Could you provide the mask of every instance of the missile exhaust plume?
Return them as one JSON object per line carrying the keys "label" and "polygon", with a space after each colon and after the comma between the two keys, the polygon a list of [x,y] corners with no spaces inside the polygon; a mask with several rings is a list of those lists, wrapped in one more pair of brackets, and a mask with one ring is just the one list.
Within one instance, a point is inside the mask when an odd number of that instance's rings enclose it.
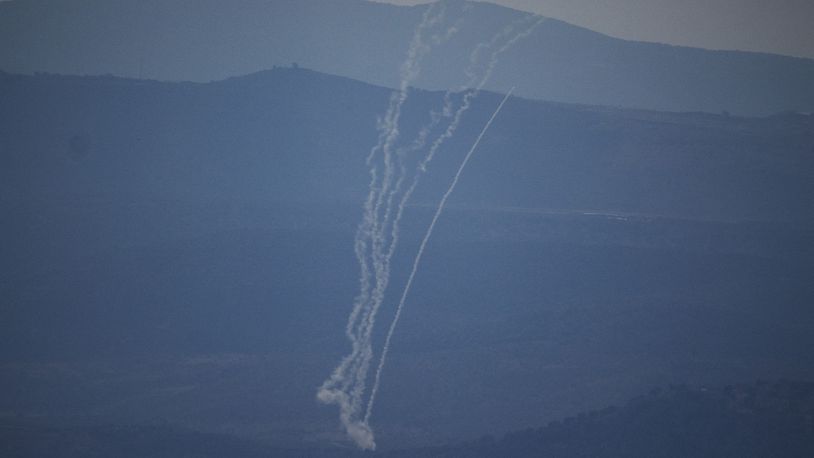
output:
{"label": "missile exhaust plume", "polygon": [[[426,156],[419,162],[417,170],[412,182],[400,200],[391,229],[391,246],[386,257],[388,263],[394,252],[398,239],[399,223],[407,202],[416,188],[421,175],[426,171],[428,165],[444,141],[452,137],[458,126],[463,115],[469,108],[473,99],[479,92],[490,77],[497,63],[498,56],[519,40],[528,35],[547,18],[532,15],[528,15],[507,26],[501,31],[494,35],[489,42],[478,44],[470,55],[470,63],[465,72],[470,80],[461,88],[465,90],[469,89],[465,94],[460,107],[452,114],[452,91],[447,91],[444,96],[443,116],[451,116],[452,120],[443,133],[433,141]],[[485,49],[496,46],[501,39],[509,38],[490,55],[484,73],[478,78],[476,71],[476,67],[480,53]],[[379,384],[381,369],[377,369],[374,385],[366,410],[365,423],[371,415],[376,393]],[[536,18],[526,29],[512,35],[515,28],[531,21]],[[434,127],[438,119],[437,114],[433,112],[434,116],[429,128]],[[379,368],[383,367],[384,351],[380,357]],[[397,322],[399,315],[395,315],[393,323]],[[426,126],[419,135],[425,134]]]}
{"label": "missile exhaust plume", "polygon": [[381,375],[389,351],[390,343],[419,266],[424,252],[435,226],[443,211],[447,201],[455,188],[463,171],[484,135],[515,89],[513,87],[504,97],[485,125],[462,161],[447,190],[441,199],[435,213],[421,242],[415,258],[407,281],[396,309],[395,315],[388,330],[379,363],[376,372],[373,386],[367,408],[364,423],[367,424],[372,413],[372,409],[379,388]]}
{"label": "missile exhaust plume", "polygon": [[[470,63],[465,72],[469,77],[469,81],[459,89],[465,92],[461,105],[453,114],[452,91],[447,91],[444,95],[444,104],[441,113],[432,112],[432,122],[423,128],[419,135],[421,142],[419,146],[423,146],[429,131],[436,126],[441,117],[452,117],[452,120],[444,132],[433,141],[426,155],[419,163],[413,180],[399,203],[392,227],[391,242],[394,251],[398,235],[398,224],[403,214],[404,207],[414,191],[422,174],[426,172],[428,164],[432,161],[436,153],[447,139],[451,138],[456,130],[464,113],[468,110],[473,100],[488,80],[497,62],[498,56],[521,38],[526,36],[546,18],[539,17],[531,26],[514,36],[491,54],[486,71],[479,79],[474,71],[479,53],[486,47],[494,46],[500,38],[513,31],[515,24],[508,25],[502,32],[495,35],[488,44],[480,43],[470,55]],[[530,15],[515,22],[522,23],[536,16]]]}
{"label": "missile exhaust plume", "polygon": [[[368,194],[363,206],[363,216],[354,237],[354,252],[360,267],[359,292],[354,300],[345,331],[351,343],[351,350],[318,389],[317,399],[323,403],[336,404],[340,411],[340,421],[348,436],[362,449],[375,449],[375,440],[369,421],[390,342],[427,241],[446,201],[471,154],[508,97],[503,100],[465,158],[448,191],[444,196],[414,263],[413,269],[388,332],[375,375],[373,387],[363,416],[362,402],[373,356],[372,337],[376,316],[384,300],[390,278],[390,265],[399,237],[399,225],[405,206],[430,162],[444,142],[452,137],[462,117],[495,68],[498,55],[532,31],[544,18],[539,19],[524,30],[514,33],[516,28],[537,16],[529,15],[505,27],[488,41],[476,46],[469,58],[469,65],[465,71],[468,81],[458,90],[463,92],[460,104],[456,110],[452,90],[445,93],[441,110],[430,112],[430,122],[421,129],[409,146],[398,148],[402,108],[408,99],[410,87],[421,72],[420,63],[433,46],[439,45],[458,32],[463,17],[441,32],[430,36],[430,31],[444,21],[445,5],[437,1],[426,8],[409,44],[406,58],[399,70],[400,82],[398,88],[391,94],[385,114],[377,120],[378,140],[366,158],[370,176]],[[402,190],[408,179],[405,157],[423,149],[430,144],[424,157],[418,161],[409,186]],[[433,132],[448,118],[450,123],[432,140]],[[478,68],[482,53],[493,50],[482,68]]]}
{"label": "missile exhaust plume", "polygon": [[[395,251],[399,235],[399,225],[405,206],[415,189],[421,176],[426,170],[438,150],[447,139],[451,138],[459,125],[463,115],[469,108],[473,99],[479,92],[490,77],[497,63],[499,55],[519,40],[527,35],[546,18],[533,15],[528,15],[508,25],[501,31],[494,35],[488,43],[482,43],[475,47],[469,58],[470,63],[464,72],[469,76],[469,80],[463,87],[464,91],[474,85],[474,90],[470,89],[465,93],[460,107],[452,115],[452,91],[447,91],[444,96],[444,104],[442,115],[451,116],[452,120],[444,132],[433,141],[427,154],[419,163],[412,182],[401,198],[391,225],[390,244],[388,251],[382,258],[384,263],[382,267],[388,269],[383,274],[383,289],[377,289],[375,300],[377,310],[383,300],[384,291],[389,281],[389,262]],[[479,54],[485,49],[496,46],[503,39],[507,39],[500,47],[492,52],[486,65],[486,69],[479,79],[475,68],[478,61]],[[381,370],[377,368],[377,374],[366,410],[365,419],[366,424],[371,414]],[[515,28],[536,19],[531,25],[519,32],[512,35]],[[385,215],[385,224],[390,214],[390,200]],[[433,116],[430,127],[434,127],[439,116]],[[384,351],[380,357],[379,367],[383,366]],[[419,134],[419,139],[425,134],[427,126]],[[404,177],[400,177],[396,187],[399,188]],[[369,317],[375,320],[375,312]],[[375,248],[381,249],[381,244]]]}
{"label": "missile exhaust plume", "polygon": [[[366,161],[370,169],[369,193],[363,208],[363,219],[355,235],[354,250],[360,266],[360,294],[356,297],[346,328],[346,334],[351,342],[351,353],[345,357],[318,390],[317,397],[321,402],[337,404],[340,409],[340,421],[351,439],[362,449],[375,449],[375,443],[372,432],[368,425],[360,419],[361,399],[372,350],[370,343],[370,334],[383,280],[383,273],[378,245],[382,244],[378,220],[383,196],[390,189],[393,172],[392,157],[392,148],[399,134],[398,126],[402,107],[407,99],[409,85],[420,73],[419,61],[429,49],[423,38],[424,31],[440,22],[444,13],[442,4],[432,4],[424,11],[421,21],[415,29],[405,60],[400,69],[400,84],[398,90],[391,95],[387,111],[378,126],[380,133],[377,144],[371,149]],[[382,156],[382,171],[373,161],[380,151]],[[373,279],[377,287],[371,291]]]}

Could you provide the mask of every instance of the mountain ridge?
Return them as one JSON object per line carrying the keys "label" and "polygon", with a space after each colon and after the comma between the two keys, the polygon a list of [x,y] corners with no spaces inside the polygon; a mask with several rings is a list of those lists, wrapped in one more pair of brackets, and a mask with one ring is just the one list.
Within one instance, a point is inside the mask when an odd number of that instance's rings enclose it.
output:
{"label": "mountain ridge", "polygon": [[[370,179],[364,160],[377,139],[376,121],[392,96],[388,89],[298,68],[279,68],[271,72],[219,83],[162,83],[110,77],[0,76],[0,208],[5,218],[0,249],[0,365],[0,412],[78,419],[92,412],[102,421],[130,424],[160,421],[180,427],[220,433],[232,431],[281,444],[342,441],[334,411],[316,403],[313,392],[343,354],[347,313],[359,280],[352,246]],[[482,140],[435,230],[394,343],[375,416],[376,437],[390,446],[442,444],[486,434],[498,434],[620,402],[655,385],[682,383],[718,385],[770,377],[812,378],[811,235],[813,117],[796,115],[763,118],[650,112],[574,106],[512,97]],[[474,102],[423,178],[403,216],[399,248],[393,258],[392,285],[402,285],[426,225],[462,158],[502,97],[485,91]],[[442,93],[412,90],[401,117],[405,144],[442,103]],[[392,303],[382,306],[383,320],[393,316]],[[547,212],[550,207],[583,211]]]}
{"label": "mountain ridge", "polygon": [[[581,209],[714,220],[795,221],[806,220],[806,203],[794,197],[793,187],[806,190],[804,173],[813,166],[807,151],[812,117],[792,114],[755,118],[697,113],[676,113],[577,105],[514,98],[484,143],[472,174],[481,175],[491,184],[479,191],[463,186],[451,204],[528,208]],[[330,194],[343,201],[360,201],[365,167],[354,162],[375,143],[375,123],[392,91],[386,88],[302,68],[281,68],[211,83],[172,83],[101,77],[3,75],[0,79],[6,104],[7,143],[23,139],[12,127],[39,117],[50,100],[63,99],[67,104],[49,115],[53,119],[65,119],[54,131],[67,133],[62,146],[80,159],[95,142],[110,136],[106,126],[94,124],[97,117],[132,141],[122,151],[156,147],[157,139],[191,135],[194,131],[174,132],[173,123],[188,129],[217,129],[186,140],[182,155],[171,151],[146,154],[141,161],[128,155],[119,159],[132,162],[130,177],[154,161],[175,167],[205,151],[212,161],[211,177],[229,177],[229,188],[239,189],[248,185],[281,188],[272,194],[283,200],[291,198],[322,201]],[[447,147],[457,155],[476,134],[477,124],[484,122],[499,96],[486,90],[476,100],[458,134]],[[405,138],[417,130],[442,94],[436,91],[413,90],[405,111]],[[51,168],[32,169],[35,155],[24,157],[8,144],[9,173],[17,166],[24,167],[6,183],[16,183],[25,169],[30,171],[29,180],[7,188],[7,200],[31,186],[31,181]],[[647,174],[665,173],[672,162],[688,168],[668,189]],[[120,108],[127,99],[127,112],[133,123],[131,127],[111,124],[109,111]],[[265,165],[272,175],[264,178],[251,168],[238,180],[235,167],[244,167],[244,161]],[[288,162],[293,177],[310,180],[308,185],[282,187],[289,178],[267,179],[282,174]],[[662,199],[645,204],[631,186],[664,193]],[[454,155],[438,157],[438,176],[454,169]],[[500,185],[504,171],[513,169],[519,171],[512,188]],[[433,202],[435,190],[418,189],[415,203]],[[85,167],[100,167],[106,155],[86,156]],[[231,144],[241,161],[229,165],[223,151]],[[162,113],[164,126],[148,120],[156,110]],[[273,138],[263,128],[263,123],[284,134]],[[765,193],[759,200],[744,198],[757,189]],[[50,187],[31,188],[26,200]],[[549,182],[559,184],[543,194],[540,187]],[[334,114],[348,109],[353,116],[334,118]],[[360,133],[351,139],[342,135],[342,129]],[[718,173],[715,183],[701,177],[711,173]],[[492,164],[489,174],[477,163]],[[217,132],[226,128],[232,133],[228,138]],[[494,148],[507,150],[500,160]],[[148,182],[170,184],[153,176]],[[14,106],[31,105],[23,111],[10,109]],[[302,160],[310,156],[317,167]],[[757,144],[751,135],[764,136]],[[599,167],[603,161],[616,167]],[[328,179],[334,173],[346,178]],[[591,190],[602,184],[603,192]],[[114,171],[124,164],[111,164]],[[703,191],[713,185],[721,189]],[[32,138],[25,142],[43,142]]]}
{"label": "mountain ridge", "polygon": [[[296,62],[303,66],[388,87],[398,87],[398,69],[424,6],[405,7],[354,0],[343,1],[311,0],[301,2],[257,0],[242,3],[240,8],[212,1],[192,8],[182,0],[137,2],[68,0],[52,6],[49,0],[37,2],[9,2],[0,4],[0,69],[25,73],[40,71],[77,74],[111,74],[177,81],[212,81]],[[509,87],[517,86],[519,95],[535,99],[675,111],[731,112],[737,114],[764,115],[785,111],[814,111],[814,60],[740,51],[718,51],[618,39],[550,18],[502,55],[488,89],[505,92]],[[488,3],[446,2],[446,27],[460,19],[459,31],[424,60],[425,72],[414,82],[417,87],[436,90],[459,86],[464,79],[458,70],[465,68],[471,50],[506,25],[523,18],[525,13]],[[90,36],[104,36],[105,40],[92,40]]]}

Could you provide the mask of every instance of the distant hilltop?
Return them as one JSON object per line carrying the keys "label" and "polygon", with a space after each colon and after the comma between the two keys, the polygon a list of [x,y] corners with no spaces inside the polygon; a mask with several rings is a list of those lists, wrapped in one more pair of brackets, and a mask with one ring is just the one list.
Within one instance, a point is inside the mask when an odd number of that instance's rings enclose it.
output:
{"label": "distant hilltop", "polygon": [[[403,7],[359,0],[244,1],[238,7],[226,1],[200,0],[192,10],[184,0],[44,0],[36,2],[16,1],[0,2],[0,69],[17,73],[51,72],[63,74],[112,75],[159,80],[207,82],[297,63],[304,67],[394,88],[399,66],[425,6]],[[541,100],[674,111],[695,111],[760,116],[783,112],[814,112],[814,60],[751,52],[715,51],[617,39],[550,18],[501,56],[487,89],[502,91],[517,85],[517,95]],[[464,80],[462,73],[471,50],[498,30],[529,14],[483,2],[446,1],[445,22],[437,27],[457,31],[428,55],[415,85],[427,89],[443,89],[460,85]]]}

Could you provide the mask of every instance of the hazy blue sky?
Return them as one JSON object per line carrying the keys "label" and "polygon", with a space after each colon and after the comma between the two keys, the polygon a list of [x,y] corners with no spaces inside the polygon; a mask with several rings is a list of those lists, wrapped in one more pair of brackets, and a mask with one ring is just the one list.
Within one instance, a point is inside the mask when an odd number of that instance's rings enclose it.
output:
{"label": "hazy blue sky", "polygon": [[[659,42],[715,49],[732,49],[769,52],[814,58],[814,0],[562,0],[492,0],[491,2],[556,18],[620,38]],[[399,4],[427,3],[427,0],[378,0]]]}

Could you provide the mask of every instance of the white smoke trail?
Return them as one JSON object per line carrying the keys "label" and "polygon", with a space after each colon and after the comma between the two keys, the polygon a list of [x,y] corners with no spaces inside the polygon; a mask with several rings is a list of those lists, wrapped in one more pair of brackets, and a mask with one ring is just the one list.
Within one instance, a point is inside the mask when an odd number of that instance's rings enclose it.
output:
{"label": "white smoke trail", "polygon": [[[399,157],[399,174],[394,173],[393,154],[392,149],[399,134],[398,125],[400,110],[407,97],[408,83],[417,77],[419,70],[418,62],[430,49],[431,45],[423,42],[420,34],[416,34],[408,58],[401,71],[404,76],[393,115],[388,118],[392,121],[387,128],[389,133],[381,149],[383,156],[384,168],[382,184],[377,190],[376,203],[372,211],[373,225],[368,234],[370,242],[370,256],[373,262],[375,283],[370,294],[367,307],[359,321],[359,333],[358,340],[363,344],[357,354],[351,397],[355,408],[359,403],[364,392],[369,366],[373,355],[372,348],[372,332],[377,312],[383,302],[390,276],[390,260],[393,250],[387,248],[386,231],[391,221],[393,198],[398,192],[404,179],[405,170]],[[433,36],[431,40],[434,45],[440,44],[457,32],[460,20],[442,34]],[[420,32],[440,22],[444,11],[443,4],[438,4],[443,8],[434,16],[429,16],[429,11],[424,14],[431,19],[419,28]],[[393,185],[394,174],[396,178]]]}
{"label": "white smoke trail", "polygon": [[[493,52],[480,81],[476,81],[475,65],[480,51],[494,46],[513,32],[515,23],[508,26],[488,43],[478,45],[470,57],[470,65],[466,73],[470,80],[465,87],[474,85],[475,89],[465,93],[460,107],[453,114],[452,92],[448,91],[444,97],[444,107],[440,113],[432,112],[430,124],[422,129],[410,147],[400,152],[393,151],[400,135],[399,127],[402,107],[407,100],[409,87],[420,72],[420,62],[433,45],[437,45],[450,38],[459,28],[462,18],[444,32],[425,40],[424,33],[441,22],[444,14],[444,4],[440,2],[430,5],[424,12],[411,40],[405,61],[400,68],[400,82],[398,90],[391,95],[388,108],[378,124],[379,138],[367,157],[370,174],[369,192],[363,208],[363,218],[357,230],[354,242],[354,250],[360,266],[359,295],[355,298],[345,332],[351,343],[351,353],[344,357],[331,375],[318,390],[317,397],[321,402],[338,404],[340,411],[340,421],[351,439],[364,449],[375,449],[375,441],[369,420],[383,365],[386,349],[383,353],[376,372],[375,383],[364,417],[361,416],[361,403],[372,357],[372,333],[377,313],[384,299],[390,276],[390,261],[397,246],[399,225],[406,203],[416,187],[418,179],[444,141],[453,135],[463,114],[491,74],[497,61],[497,56],[518,40],[529,33],[542,19],[524,31],[511,37],[497,50]],[[407,175],[402,156],[408,152],[422,149],[440,120],[449,117],[453,120],[443,133],[433,141],[425,158],[420,162],[410,187],[405,191],[394,210],[394,200],[400,192]],[[390,329],[386,342],[388,346],[398,314]],[[375,159],[380,154],[380,166]]]}
{"label": "white smoke trail", "polygon": [[396,309],[395,315],[388,330],[380,359],[375,375],[374,382],[363,423],[368,424],[379,387],[381,374],[385,364],[391,341],[416,274],[425,249],[434,229],[435,225],[442,213],[448,199],[454,190],[465,167],[486,132],[514,90],[514,86],[504,97],[487,122],[461,163],[450,185],[440,201],[436,211],[420,244],[404,289]]}
{"label": "white smoke trail", "polygon": [[[468,90],[465,94],[461,105],[452,115],[452,91],[447,91],[444,95],[444,105],[441,113],[432,113],[432,121],[420,131],[418,138],[412,149],[420,149],[425,143],[430,131],[435,127],[442,117],[452,117],[453,119],[444,132],[433,141],[425,157],[420,161],[411,185],[403,195],[397,208],[397,212],[392,224],[390,249],[387,258],[391,257],[395,249],[398,238],[399,223],[405,206],[415,189],[421,176],[426,170],[438,150],[447,139],[451,138],[459,125],[462,116],[471,105],[472,100],[479,92],[490,77],[497,62],[497,57],[518,40],[526,36],[546,18],[540,17],[530,27],[513,36],[505,43],[491,54],[487,68],[479,80],[474,72],[478,55],[484,47],[494,46],[499,39],[512,32],[516,24],[511,24],[502,31],[494,36],[488,44],[479,44],[470,56],[470,64],[464,72],[471,78],[468,83],[462,86],[462,90]],[[514,22],[519,23],[526,22],[536,15],[530,15]],[[471,86],[476,86],[472,91]]]}
{"label": "white smoke trail", "polygon": [[[452,115],[452,91],[447,91],[444,96],[444,104],[442,115],[454,118],[444,132],[433,141],[424,159],[419,162],[416,173],[411,184],[403,195],[398,205],[391,227],[391,244],[385,257],[387,264],[394,253],[399,238],[399,224],[407,202],[415,190],[421,176],[425,171],[439,149],[447,139],[451,138],[459,125],[463,114],[469,109],[472,101],[489,79],[497,63],[499,55],[508,49],[519,40],[530,34],[546,18],[534,15],[528,15],[507,26],[501,31],[494,35],[490,41],[477,45],[469,57],[470,62],[465,71],[470,80],[461,88],[469,89],[464,95],[463,100],[459,108]],[[364,419],[366,424],[369,420],[379,384],[381,370],[385,356],[383,350],[377,370],[371,395],[368,402]],[[479,54],[485,49],[496,46],[501,39],[507,39],[498,49],[494,50],[490,56],[485,69],[479,79],[475,70],[478,60]],[[536,21],[525,29],[513,35],[514,29],[536,17]],[[426,125],[419,134],[420,138],[425,136],[429,132]],[[435,116],[428,129],[434,127],[439,117]],[[378,300],[383,300],[383,296],[379,296]],[[398,314],[394,319],[394,324],[398,318]]]}
{"label": "white smoke trail", "polygon": [[[409,52],[407,62],[402,67],[402,73],[406,75],[398,93],[390,100],[398,100],[395,104],[396,109],[385,117],[385,131],[389,133],[380,149],[383,153],[384,175],[382,185],[376,191],[376,203],[371,212],[372,226],[367,234],[370,241],[370,256],[373,262],[375,285],[367,298],[368,303],[358,323],[359,331],[357,338],[361,345],[355,355],[354,375],[352,383],[351,399],[355,407],[364,392],[369,366],[373,355],[371,341],[376,315],[383,301],[390,277],[390,262],[397,242],[392,236],[389,244],[386,237],[387,228],[397,224],[393,219],[393,202],[404,181],[406,171],[401,156],[397,157],[399,164],[399,173],[394,174],[393,156],[392,148],[398,136],[398,125],[400,109],[406,99],[408,87],[404,82],[415,78],[418,74],[418,60],[429,51],[431,45],[421,42],[421,36],[417,35],[410,48],[417,50]],[[463,18],[459,19],[443,33],[431,37],[432,45],[439,45],[457,33]],[[430,131],[421,131],[410,149],[420,149]],[[426,22],[426,26],[421,26],[418,30],[423,30],[440,22],[443,10]],[[345,383],[342,389],[347,389],[351,383]],[[393,184],[393,175],[397,177]],[[374,149],[369,160],[373,158]]]}
{"label": "white smoke trail", "polygon": [[[461,87],[465,92],[461,106],[453,113],[452,91],[447,91],[444,95],[444,105],[441,113],[434,113],[431,123],[423,128],[419,135],[421,141],[418,148],[424,145],[425,139],[431,129],[436,126],[441,117],[452,117],[452,121],[447,127],[445,131],[433,141],[426,155],[419,163],[412,183],[403,196],[399,204],[392,228],[392,235],[391,256],[397,240],[399,223],[405,206],[415,189],[421,176],[425,171],[439,149],[447,139],[451,138],[459,125],[463,115],[471,105],[472,100],[474,99],[490,77],[496,65],[498,56],[520,39],[526,36],[546,18],[540,17],[528,28],[513,36],[505,43],[491,54],[487,67],[479,79],[475,73],[474,67],[476,66],[478,56],[482,49],[496,45],[499,40],[513,31],[516,24],[511,24],[494,36],[488,44],[480,43],[470,55],[470,63],[465,72],[469,78],[469,82]],[[538,16],[530,15],[514,22],[521,23]]]}
{"label": "white smoke trail", "polygon": [[[360,419],[361,398],[372,352],[370,337],[373,321],[380,299],[382,283],[386,283],[379,246],[382,242],[379,215],[384,196],[390,188],[393,175],[392,149],[399,134],[398,126],[402,107],[406,100],[410,84],[420,73],[419,61],[429,49],[423,38],[424,31],[440,22],[443,15],[443,4],[431,4],[423,13],[421,21],[414,32],[405,61],[400,69],[400,82],[398,90],[392,95],[385,115],[379,122],[380,137],[367,158],[371,177],[368,196],[365,202],[362,221],[357,231],[354,243],[354,250],[360,265],[360,292],[355,300],[346,328],[346,333],[352,345],[351,353],[344,358],[330,376],[318,390],[317,397],[321,402],[338,404],[340,411],[340,421],[351,438],[363,449],[375,449],[375,443],[372,432],[367,424]],[[382,153],[382,171],[373,161],[378,152]],[[376,282],[375,289],[371,284],[371,275]],[[368,257],[372,263],[372,272]]]}

